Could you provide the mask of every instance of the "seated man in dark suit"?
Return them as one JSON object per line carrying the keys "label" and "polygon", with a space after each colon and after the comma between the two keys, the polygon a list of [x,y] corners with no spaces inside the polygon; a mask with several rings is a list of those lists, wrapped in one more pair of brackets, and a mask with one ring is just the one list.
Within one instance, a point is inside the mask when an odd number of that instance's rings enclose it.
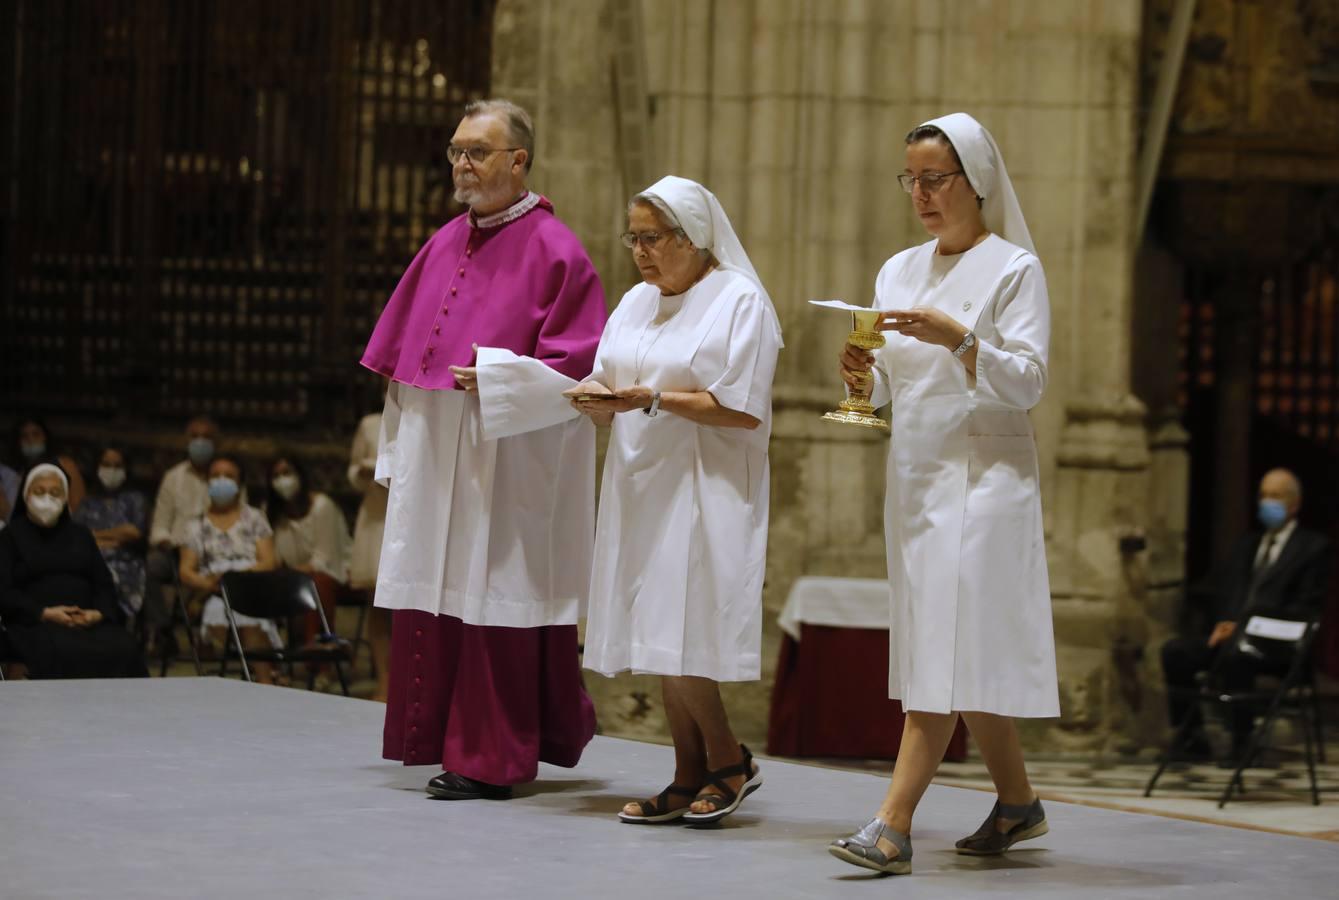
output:
{"label": "seated man in dark suit", "polygon": [[[1329,574],[1329,541],[1321,534],[1298,526],[1296,519],[1302,500],[1301,485],[1292,473],[1282,468],[1267,472],[1260,484],[1258,518],[1265,531],[1249,533],[1238,542],[1229,558],[1218,567],[1211,582],[1211,621],[1215,623],[1207,634],[1171,639],[1162,649],[1162,662],[1168,689],[1170,717],[1174,728],[1183,724],[1187,716],[1199,717],[1199,706],[1174,690],[1194,687],[1196,675],[1216,665],[1218,687],[1226,691],[1251,690],[1257,674],[1277,674],[1258,658],[1238,651],[1234,636],[1253,615],[1293,620],[1309,620],[1320,614]],[[1232,722],[1234,759],[1243,754],[1253,724],[1250,713],[1239,709]],[[1196,727],[1181,750],[1185,758],[1207,759],[1211,752],[1202,728]]]}

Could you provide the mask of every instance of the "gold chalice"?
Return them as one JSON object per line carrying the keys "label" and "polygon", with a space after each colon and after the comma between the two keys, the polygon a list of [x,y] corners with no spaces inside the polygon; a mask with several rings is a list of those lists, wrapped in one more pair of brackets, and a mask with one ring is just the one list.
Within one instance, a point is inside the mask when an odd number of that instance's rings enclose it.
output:
{"label": "gold chalice", "polygon": [[[850,388],[849,396],[840,402],[838,409],[827,413],[821,418],[830,421],[890,431],[889,423],[877,415],[870,401],[869,387],[873,378],[872,373],[866,375],[863,392]],[[852,329],[847,339],[848,343],[865,350],[873,350],[883,347],[886,342],[884,336],[877,329],[880,313],[876,310],[851,311]]]}

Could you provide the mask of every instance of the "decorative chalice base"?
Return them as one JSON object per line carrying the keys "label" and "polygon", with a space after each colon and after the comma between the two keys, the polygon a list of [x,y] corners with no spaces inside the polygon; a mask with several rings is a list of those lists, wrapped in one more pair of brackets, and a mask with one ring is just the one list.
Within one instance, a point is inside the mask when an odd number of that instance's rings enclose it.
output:
{"label": "decorative chalice base", "polygon": [[850,424],[873,428],[885,431],[890,431],[889,423],[875,414],[874,409],[865,397],[853,396],[839,403],[839,408],[823,415],[823,420],[846,424]]}
{"label": "decorative chalice base", "polygon": [[[889,423],[877,415],[868,395],[851,392],[850,396],[840,402],[838,409],[825,414],[822,418],[829,421],[890,431]],[[883,334],[876,330],[879,314],[877,310],[852,312],[853,328],[847,339],[849,344],[865,350],[873,350],[883,347],[886,342]]]}

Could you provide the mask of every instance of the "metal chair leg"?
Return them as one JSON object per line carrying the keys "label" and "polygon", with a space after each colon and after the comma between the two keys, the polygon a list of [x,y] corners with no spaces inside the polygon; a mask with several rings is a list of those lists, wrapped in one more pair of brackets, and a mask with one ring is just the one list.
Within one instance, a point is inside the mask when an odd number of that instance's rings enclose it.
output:
{"label": "metal chair leg", "polygon": [[1313,805],[1319,806],[1320,801],[1315,772],[1315,758],[1313,754],[1313,729],[1317,726],[1310,713],[1315,710],[1308,710],[1307,705],[1304,701],[1298,708],[1298,717],[1301,723],[1304,736],[1305,757],[1308,773]]}
{"label": "metal chair leg", "polygon": [[[244,680],[248,682],[253,682],[253,680],[232,610],[224,600],[229,625],[231,639],[236,647],[240,664],[242,668]],[[227,649],[226,644],[223,655],[223,664],[226,665]]]}
{"label": "metal chair leg", "polygon": [[1157,782],[1170,764],[1176,751],[1184,746],[1197,720],[1194,715],[1187,715],[1184,721],[1178,726],[1161,758],[1157,768],[1147,783],[1143,797],[1150,797]]}
{"label": "metal chair leg", "polygon": [[1219,800],[1218,808],[1222,809],[1230,798],[1234,787],[1244,794],[1244,783],[1241,777],[1243,772],[1254,760],[1262,746],[1264,739],[1271,731],[1278,717],[1282,695],[1278,695],[1270,706],[1267,714],[1259,726],[1252,731],[1245,753],[1239,761],[1233,775]]}
{"label": "metal chair leg", "polygon": [[1323,731],[1323,719],[1319,693],[1316,682],[1316,676],[1313,668],[1310,682],[1308,686],[1317,746],[1317,759],[1323,765],[1326,761],[1326,755]]}

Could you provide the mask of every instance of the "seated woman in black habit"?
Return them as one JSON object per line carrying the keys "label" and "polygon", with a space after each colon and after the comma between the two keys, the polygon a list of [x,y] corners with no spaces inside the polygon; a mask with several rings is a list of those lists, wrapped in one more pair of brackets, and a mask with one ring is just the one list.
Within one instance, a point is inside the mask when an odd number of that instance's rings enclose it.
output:
{"label": "seated woman in black habit", "polygon": [[134,637],[126,630],[113,579],[90,529],[71,520],[67,505],[69,482],[65,472],[55,464],[44,462],[33,466],[27,473],[9,526],[0,532],[0,619],[12,650],[26,668],[30,677],[111,677],[148,676]]}

